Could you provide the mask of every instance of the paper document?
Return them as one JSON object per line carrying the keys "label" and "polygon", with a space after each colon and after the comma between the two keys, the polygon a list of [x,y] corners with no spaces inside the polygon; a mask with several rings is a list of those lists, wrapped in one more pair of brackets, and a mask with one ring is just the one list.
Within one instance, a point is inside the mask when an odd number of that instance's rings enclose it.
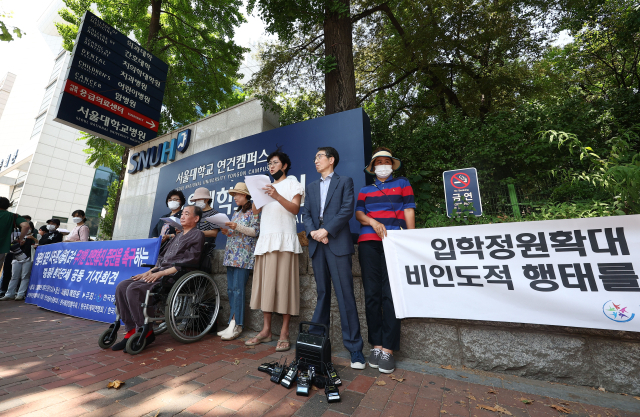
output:
{"label": "paper document", "polygon": [[183,230],[183,228],[181,224],[180,225],[180,220],[176,217],[164,217],[166,218],[161,218],[161,220],[178,230]]}
{"label": "paper document", "polygon": [[68,234],[71,232],[68,230],[63,228],[60,228],[56,229],[59,233],[64,234]]}
{"label": "paper document", "polygon": [[228,229],[228,227],[224,225],[226,224],[224,223],[229,222],[231,221],[226,214],[222,213],[218,213],[214,215],[206,218],[204,220],[208,221],[214,224],[223,228]]}
{"label": "paper document", "polygon": [[251,176],[245,176],[245,183],[251,195],[253,201],[257,209],[259,209],[269,203],[276,201],[276,200],[266,194],[263,188],[271,184],[270,178],[266,175],[253,175]]}

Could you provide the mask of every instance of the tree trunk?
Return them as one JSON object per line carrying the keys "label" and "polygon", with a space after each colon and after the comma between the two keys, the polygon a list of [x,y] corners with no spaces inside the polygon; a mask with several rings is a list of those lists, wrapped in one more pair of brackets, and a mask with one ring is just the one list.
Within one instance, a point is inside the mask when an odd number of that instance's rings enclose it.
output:
{"label": "tree trunk", "polygon": [[[334,56],[337,67],[325,75],[325,115],[350,110],[356,108],[356,93],[353,54],[351,18],[348,12],[341,14],[327,10],[324,26],[325,57]],[[346,6],[346,10],[349,10],[350,0],[337,0]]]}
{"label": "tree trunk", "polygon": [[[122,167],[118,179],[121,183],[124,179],[127,169],[130,149],[126,147],[122,157]],[[117,221],[117,216],[119,208],[119,204],[121,196],[122,189],[122,185],[118,188],[118,192],[115,200],[115,204],[113,216],[114,222],[113,229],[115,229],[115,225]]]}
{"label": "tree trunk", "polygon": [[151,17],[148,36],[147,45],[147,49],[151,52],[153,52],[153,45],[159,31],[161,27],[160,23],[161,7],[162,0],[151,0]]}

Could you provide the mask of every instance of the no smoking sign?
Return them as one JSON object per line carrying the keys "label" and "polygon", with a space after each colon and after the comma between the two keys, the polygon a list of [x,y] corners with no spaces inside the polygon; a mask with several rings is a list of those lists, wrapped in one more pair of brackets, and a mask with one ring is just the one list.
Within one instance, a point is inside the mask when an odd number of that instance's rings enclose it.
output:
{"label": "no smoking sign", "polygon": [[450,218],[454,210],[461,211],[472,205],[474,209],[469,213],[478,216],[482,215],[482,205],[477,176],[477,172],[475,168],[466,168],[447,171],[443,172],[443,180],[445,191],[445,197],[447,209],[447,214]]}

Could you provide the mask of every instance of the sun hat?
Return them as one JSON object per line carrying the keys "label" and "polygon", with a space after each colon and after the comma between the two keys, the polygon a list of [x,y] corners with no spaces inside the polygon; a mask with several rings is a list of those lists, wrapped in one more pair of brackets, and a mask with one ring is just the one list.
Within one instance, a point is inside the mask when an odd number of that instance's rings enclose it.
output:
{"label": "sun hat", "polygon": [[392,169],[395,171],[401,167],[401,161],[397,158],[393,157],[391,153],[383,150],[378,152],[373,155],[369,164],[365,167],[364,171],[372,175],[375,175],[375,171],[373,167],[374,162],[377,157],[387,157],[392,159]]}
{"label": "sun hat", "polygon": [[201,187],[197,189],[196,189],[193,196],[190,200],[207,199],[207,200],[211,199],[210,191],[206,188],[205,187]]}
{"label": "sun hat", "polygon": [[235,194],[243,194],[249,196],[250,196],[250,193],[245,183],[241,182],[239,182],[233,188],[228,191],[229,194],[233,196]]}

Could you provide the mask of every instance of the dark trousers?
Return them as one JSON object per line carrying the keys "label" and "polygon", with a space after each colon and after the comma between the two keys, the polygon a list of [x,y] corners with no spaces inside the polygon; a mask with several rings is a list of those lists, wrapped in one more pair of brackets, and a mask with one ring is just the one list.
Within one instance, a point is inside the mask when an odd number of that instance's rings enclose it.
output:
{"label": "dark trousers", "polygon": [[13,254],[10,252],[6,254],[4,260],[2,277],[0,278],[2,281],[0,284],[0,292],[5,293],[7,292],[9,284],[12,278],[12,266]]}
{"label": "dark trousers", "polygon": [[319,243],[312,258],[312,262],[317,288],[317,305],[311,321],[329,326],[330,322],[331,288],[332,281],[338,304],[340,315],[343,343],[346,349],[351,352],[362,352],[363,342],[360,331],[359,318],[354,293],[352,270],[352,255],[338,256],[334,255],[326,244]]}
{"label": "dark trousers", "polygon": [[142,281],[134,281],[131,279],[127,279],[118,284],[115,291],[116,305],[121,319],[125,326],[126,331],[138,328],[144,326],[144,315],[141,305],[145,300],[146,291],[154,287],[159,282],[149,283]]}
{"label": "dark trousers", "polygon": [[364,241],[359,244],[359,258],[365,295],[366,317],[368,328],[368,340],[371,345],[378,346],[395,351],[399,349],[401,321],[396,318],[382,241]]}

